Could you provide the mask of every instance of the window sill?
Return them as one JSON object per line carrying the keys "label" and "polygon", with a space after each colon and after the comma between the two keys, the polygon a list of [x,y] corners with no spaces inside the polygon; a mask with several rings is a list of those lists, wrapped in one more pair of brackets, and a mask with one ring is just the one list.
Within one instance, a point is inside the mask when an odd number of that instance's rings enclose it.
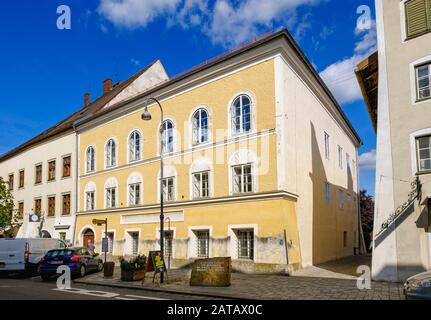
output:
{"label": "window sill", "polygon": [[416,176],[426,175],[431,174],[431,170],[427,170],[429,171],[421,171],[416,173]]}
{"label": "window sill", "polygon": [[71,216],[70,212],[69,214],[61,214],[61,217],[70,217]]}
{"label": "window sill", "polygon": [[42,185],[42,182],[37,182],[33,185],[36,186]]}
{"label": "window sill", "polygon": [[47,183],[51,183],[56,181],[55,177],[54,179],[51,179],[47,180]]}
{"label": "window sill", "polygon": [[407,36],[405,39],[406,42],[420,37],[429,33],[431,33],[431,30],[428,30],[411,36]]}
{"label": "window sill", "polygon": [[65,176],[60,179],[64,180],[69,179],[73,177],[70,175],[69,176]]}
{"label": "window sill", "polygon": [[51,219],[55,218],[55,214],[53,215],[47,215],[47,219]]}
{"label": "window sill", "polygon": [[431,96],[429,97],[420,99],[416,99],[415,102],[415,103],[419,103],[426,102],[431,100]]}

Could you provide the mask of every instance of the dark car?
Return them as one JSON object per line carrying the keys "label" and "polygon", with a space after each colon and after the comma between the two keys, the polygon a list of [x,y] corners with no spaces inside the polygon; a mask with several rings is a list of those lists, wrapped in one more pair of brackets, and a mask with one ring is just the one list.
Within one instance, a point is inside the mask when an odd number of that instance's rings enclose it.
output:
{"label": "dark car", "polygon": [[404,285],[404,294],[406,299],[410,299],[431,300],[431,270],[423,273],[418,274],[408,279]]}
{"label": "dark car", "polygon": [[103,267],[103,263],[98,254],[87,248],[83,247],[78,247],[74,248],[69,248],[49,250],[40,262],[39,273],[43,280],[49,280],[52,276],[57,275],[57,268],[62,265],[68,266],[70,268],[72,276],[77,276],[84,277],[88,272],[95,271],[102,271]]}

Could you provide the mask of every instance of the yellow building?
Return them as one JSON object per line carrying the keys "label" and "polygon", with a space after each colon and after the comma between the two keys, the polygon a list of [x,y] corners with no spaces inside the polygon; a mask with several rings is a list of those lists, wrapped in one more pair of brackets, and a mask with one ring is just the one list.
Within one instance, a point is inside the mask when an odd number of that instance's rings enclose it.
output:
{"label": "yellow building", "polygon": [[[329,91],[288,33],[284,30],[254,42],[153,87],[132,99],[111,105],[90,117],[82,119],[75,124],[78,135],[78,208],[74,243],[79,246],[93,240],[100,252],[104,227],[93,226],[92,219],[108,219],[109,250],[113,256],[144,254],[159,247],[160,184],[163,183],[165,204],[165,259],[173,266],[182,266],[199,257],[232,256],[234,269],[250,272],[289,270],[353,254],[359,243],[357,193],[357,150],[360,140]],[[157,97],[163,107],[165,120],[162,127],[158,105],[149,104],[152,121],[143,121],[141,116],[150,97]],[[160,138],[163,142],[164,173],[162,182],[160,178]]]}

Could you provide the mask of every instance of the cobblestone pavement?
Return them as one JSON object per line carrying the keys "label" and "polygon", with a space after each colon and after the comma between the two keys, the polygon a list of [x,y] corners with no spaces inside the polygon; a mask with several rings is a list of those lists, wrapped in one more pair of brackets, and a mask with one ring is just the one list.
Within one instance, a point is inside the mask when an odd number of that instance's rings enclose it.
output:
{"label": "cobblestone pavement", "polygon": [[167,284],[160,285],[152,283],[152,273],[148,274],[144,284],[140,281],[132,282],[124,282],[120,280],[120,271],[117,267],[113,278],[109,279],[103,277],[103,273],[89,275],[84,278],[75,280],[75,282],[82,283],[158,291],[214,297],[237,299],[308,300],[397,300],[404,299],[401,284],[381,282],[372,282],[370,290],[358,290],[355,279],[341,279],[325,277],[297,276],[241,274],[233,272],[230,287],[190,287],[188,283],[190,275],[190,270],[170,270]]}

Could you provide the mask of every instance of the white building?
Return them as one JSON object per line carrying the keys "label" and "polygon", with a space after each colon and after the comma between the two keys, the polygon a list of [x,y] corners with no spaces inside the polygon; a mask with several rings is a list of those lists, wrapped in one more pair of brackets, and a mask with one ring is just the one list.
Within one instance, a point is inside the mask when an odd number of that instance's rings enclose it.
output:
{"label": "white building", "polygon": [[[111,78],[103,81],[103,95],[90,104],[89,94],[84,94],[84,106],[78,111],[44,132],[0,157],[0,176],[9,183],[9,187],[14,197],[16,209],[22,224],[16,237],[36,237],[40,236],[58,238],[73,241],[76,207],[77,169],[77,137],[73,123],[78,120],[88,117],[119,102],[130,98],[169,79],[160,61],[156,61],[127,80],[113,85]],[[35,222],[30,220],[35,214],[40,218]]]}

